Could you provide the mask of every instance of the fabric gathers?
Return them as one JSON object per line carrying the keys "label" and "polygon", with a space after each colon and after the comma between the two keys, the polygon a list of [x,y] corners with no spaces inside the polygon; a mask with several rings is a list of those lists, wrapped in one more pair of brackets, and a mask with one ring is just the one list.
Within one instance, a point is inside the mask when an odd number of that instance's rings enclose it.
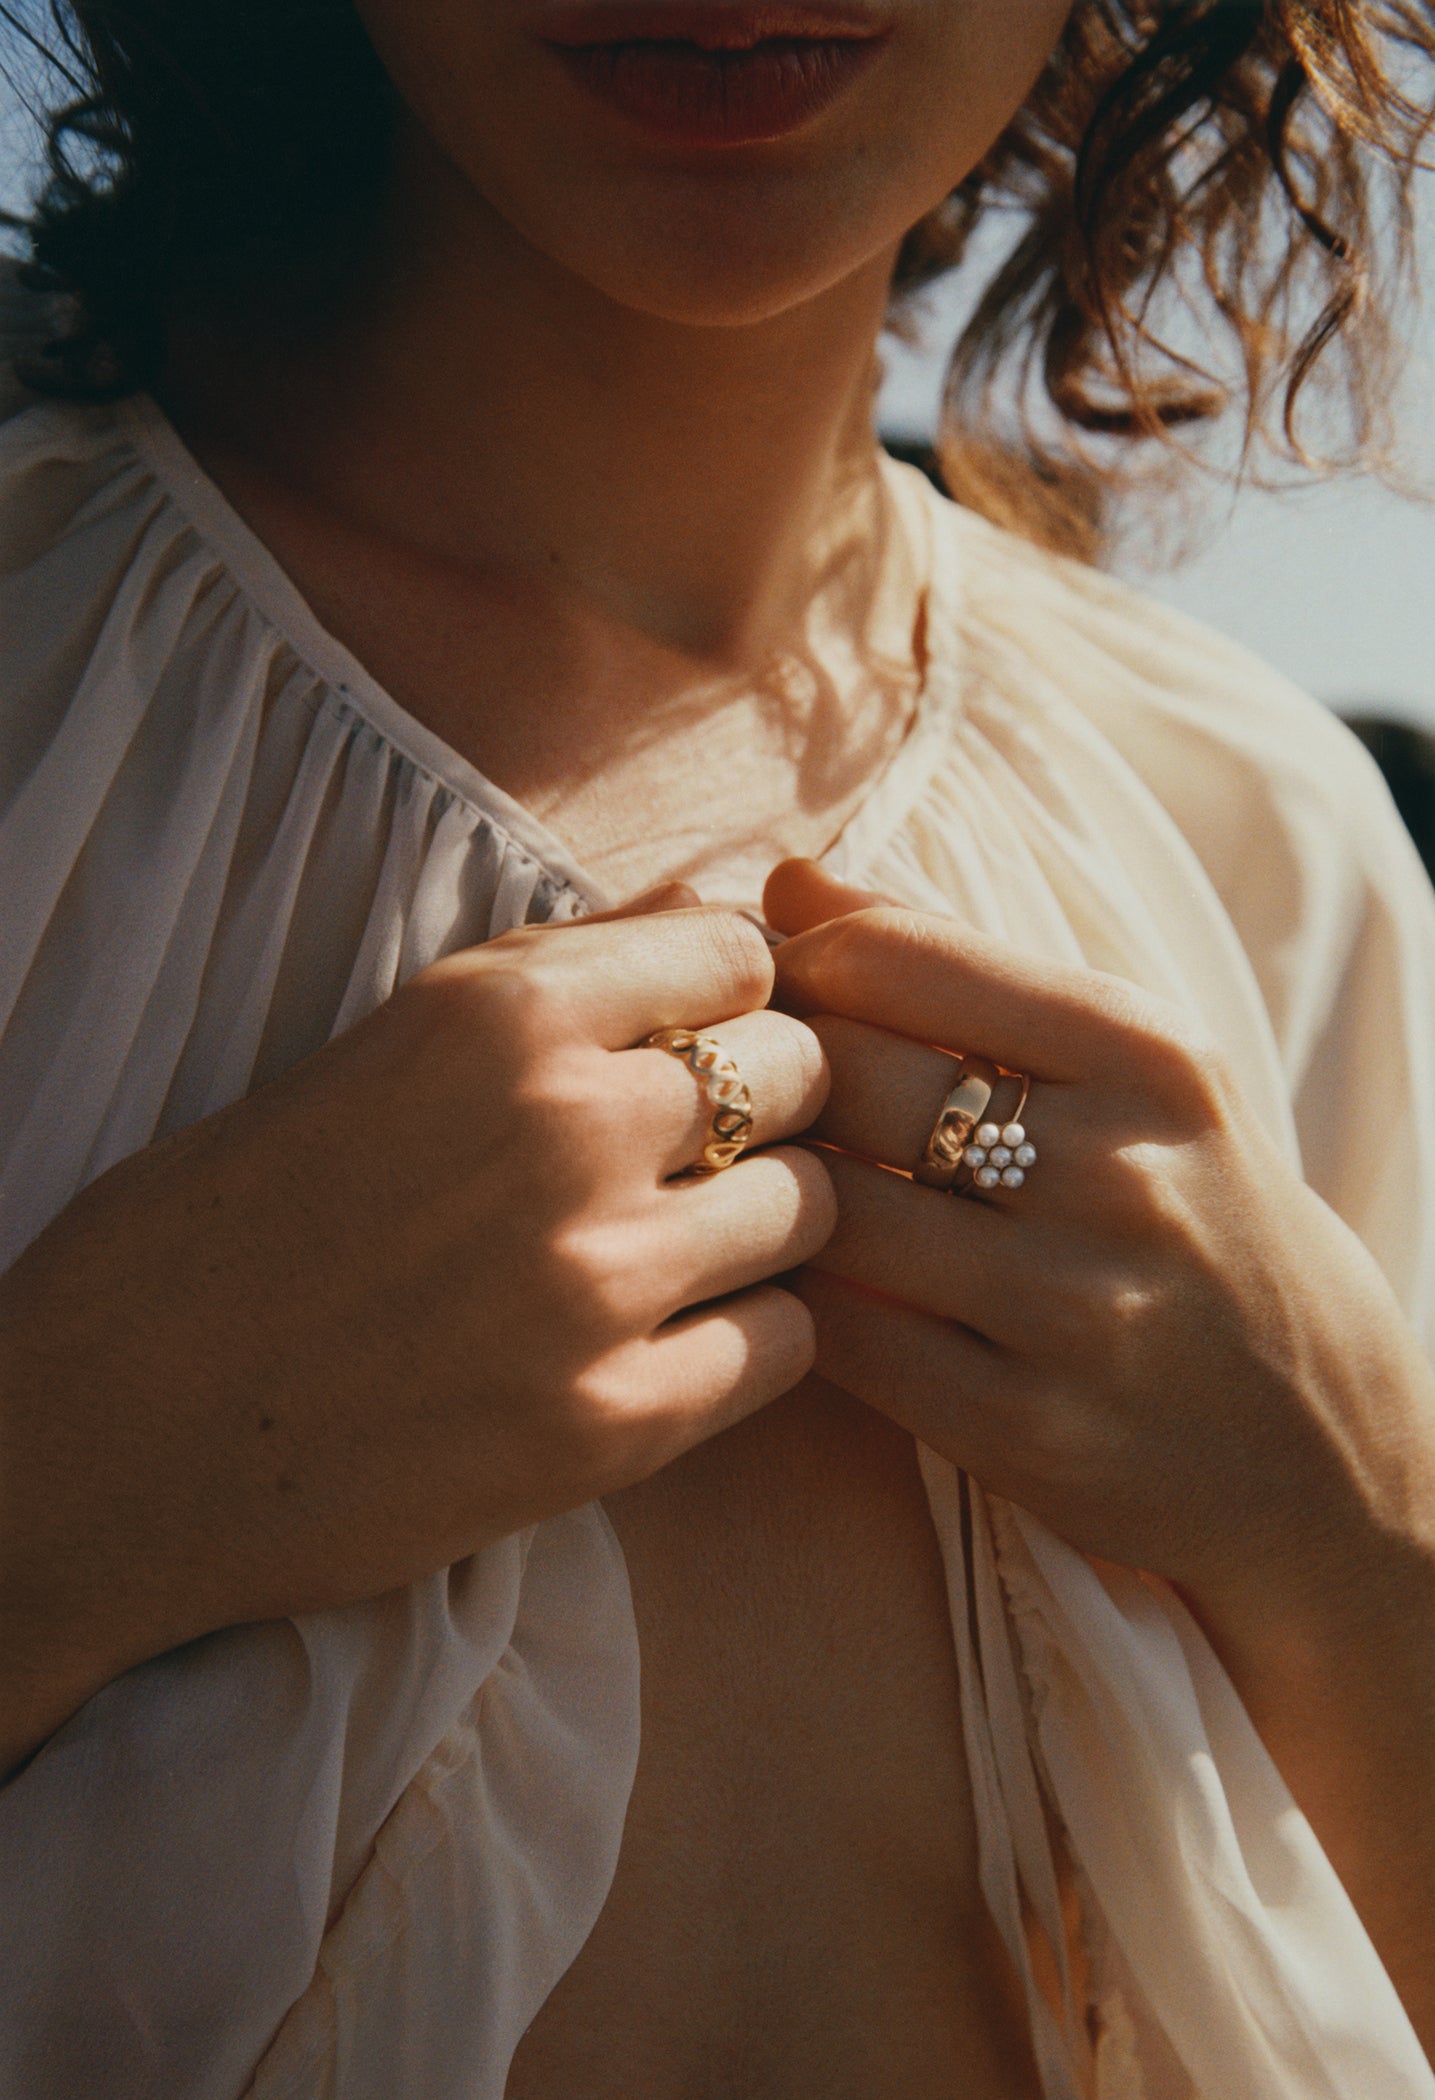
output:
{"label": "fabric gathers", "polygon": [[[639,1652],[621,1550],[596,1504],[374,1603],[221,1633],[130,1672],[91,1701],[0,1794],[0,2089],[36,2100],[138,2093],[154,2060],[186,2100],[500,2100],[516,2042],[590,1931],[612,1878],[637,1756]],[[456,947],[605,902],[555,838],[398,707],[332,639],[146,399],[101,408],[39,403],[15,393],[0,424],[0,625],[7,651],[0,815],[0,1265],[112,1162],[242,1096],[365,1014],[422,965]],[[1422,1334],[1435,1334],[1435,901],[1369,759],[1336,722],[1242,652],[1103,576],[1050,557],[959,510],[893,464],[893,494],[932,550],[928,679],[910,738],[827,858],[834,873],[1054,958],[1115,972],[1197,1015],[1224,1047],[1276,1143],[1372,1249]],[[1061,2100],[1435,2100],[1435,2079],[1357,1916],[1193,1620],[1161,1582],[1094,1563],[927,1452],[922,1470],[946,1568],[986,1898],[1024,1982],[1045,2094]],[[1082,1961],[1071,1960],[1064,1887],[1080,1895]]]}

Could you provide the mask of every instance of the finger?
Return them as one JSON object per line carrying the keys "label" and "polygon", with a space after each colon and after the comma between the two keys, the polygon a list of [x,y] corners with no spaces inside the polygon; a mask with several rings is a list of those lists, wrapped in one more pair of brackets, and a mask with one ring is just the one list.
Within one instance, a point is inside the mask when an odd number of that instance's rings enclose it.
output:
{"label": "finger", "polygon": [[993,1343],[963,1327],[901,1304],[877,1300],[844,1280],[807,1267],[788,1283],[813,1316],[816,1338],[814,1368],[818,1374],[887,1415],[932,1448],[995,1486],[1011,1467],[1001,1439],[1013,1382],[1009,1360]]}
{"label": "finger", "polygon": [[892,902],[879,894],[839,881],[818,863],[808,859],[792,858],[777,864],[769,874],[763,892],[763,914],[769,925],[789,936],[849,913]]}
{"label": "finger", "polygon": [[979,1054],[1007,1068],[1057,1080],[1082,1079],[1103,1062],[1114,1021],[1131,1017],[1146,1005],[1137,991],[1114,978],[1053,964],[929,914],[882,908],[858,912],[794,936],[774,953],[784,1006],[797,1014],[834,1013],[878,1025],[958,1054]]}
{"label": "finger", "polygon": [[816,1154],[797,1147],[782,1147],[748,1157],[715,1176],[669,1186],[660,1192],[647,1219],[651,1248],[649,1273],[662,1276],[663,1314],[725,1296],[799,1266],[820,1251],[836,1224],[836,1201],[825,1163]]}
{"label": "finger", "polygon": [[[753,1120],[749,1151],[806,1130],[821,1109],[827,1093],[827,1067],[821,1044],[805,1023],[765,1010],[715,1025],[708,1032],[734,1062],[750,1094]],[[714,1109],[706,1087],[680,1056],[657,1048],[641,1048],[618,1056],[616,1077],[634,1096],[629,1125],[645,1124],[658,1148],[658,1175],[661,1180],[684,1171],[698,1161],[712,1133]]]}
{"label": "finger", "polygon": [[630,1047],[663,1026],[705,1027],[766,1005],[773,981],[772,951],[753,923],[735,911],[705,906],[636,917],[574,922],[558,940],[541,929],[520,928],[473,952],[470,967],[494,979],[507,979],[518,1005],[540,1031],[574,1033],[614,1050]]}
{"label": "finger", "polygon": [[836,1198],[837,1220],[831,1235],[808,1262],[814,1269],[938,1318],[955,1322],[995,1343],[1018,1349],[1030,1338],[1031,1275],[1040,1265],[1047,1236],[995,1208],[915,1184],[864,1160],[831,1153],[823,1156]]}
{"label": "finger", "polygon": [[724,1300],[721,1305],[680,1315],[646,1338],[623,1346],[609,1362],[608,1377],[624,1422],[622,1484],[641,1479],[792,1389],[812,1366],[815,1345],[812,1318],[797,1297],[785,1289],[765,1284]]}
{"label": "finger", "polygon": [[[916,1166],[962,1068],[959,1059],[912,1039],[841,1016],[817,1015],[810,1022],[811,1031],[826,1055],[831,1080],[826,1102],[807,1134],[817,1140],[909,1172]],[[985,1120],[1003,1124],[1016,1107],[1021,1083],[1010,1078],[998,1082]],[[1051,1090],[1043,1088],[1041,1098],[1049,1107]]]}

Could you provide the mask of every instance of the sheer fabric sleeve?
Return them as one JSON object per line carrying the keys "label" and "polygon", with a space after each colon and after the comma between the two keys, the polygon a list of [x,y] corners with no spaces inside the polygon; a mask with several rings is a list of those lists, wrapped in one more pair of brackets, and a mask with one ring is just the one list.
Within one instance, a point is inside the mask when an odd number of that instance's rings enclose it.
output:
{"label": "sheer fabric sleeve", "polygon": [[[516,2039],[592,1926],[613,1870],[637,1749],[637,1652],[622,1556],[598,1508],[579,1511],[398,1593],[336,1612],[222,1631],[128,1673],[89,1702],[0,1793],[0,2094],[31,2100],[235,2100],[249,2088],[380,2100],[498,2100]],[[2,376],[13,284],[0,278],[0,1267],[114,1161],[234,1101],[359,1017],[440,952],[572,909],[575,900],[456,766],[446,779],[427,744],[383,735],[260,550],[240,582],[176,467],[176,490],[159,480],[128,409],[37,402]]]}
{"label": "sheer fabric sleeve", "polygon": [[1346,875],[1333,901],[1324,953],[1311,955],[1274,995],[1278,1028],[1289,1063],[1305,1177],[1366,1244],[1386,1274],[1428,1352],[1435,1358],[1435,893],[1372,765],[1351,737],[1342,772],[1339,820],[1307,843],[1315,879],[1333,887],[1329,862],[1344,848]]}
{"label": "sheer fabric sleeve", "polygon": [[372,2100],[498,2100],[519,2037],[589,1932],[611,1881],[636,1753],[636,1646],[618,1546],[600,1512],[590,1507],[366,1606],[221,1632],[126,1674],[87,1705],[0,1794],[0,2092],[42,2100],[234,2100],[251,2090]]}

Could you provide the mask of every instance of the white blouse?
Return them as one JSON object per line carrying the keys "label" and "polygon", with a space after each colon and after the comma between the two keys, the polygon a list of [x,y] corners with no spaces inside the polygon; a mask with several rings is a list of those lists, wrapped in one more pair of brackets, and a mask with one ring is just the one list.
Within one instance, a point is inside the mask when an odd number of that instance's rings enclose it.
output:
{"label": "white blouse", "polygon": [[[639,1658],[624,1563],[601,1506],[590,1505],[377,1602],[219,1633],[137,1668],[94,1698],[0,1794],[0,2091],[26,2099],[500,2100],[516,2042],[593,1925],[612,1877],[637,1750]],[[109,1164],[283,1071],[443,951],[601,901],[559,841],[396,705],[319,624],[148,400],[98,408],[38,403],[11,386],[0,423],[0,1264]],[[1421,1331],[1435,1332],[1435,902],[1373,766],[1334,720],[1236,648],[1093,571],[1049,557],[942,501],[898,467],[892,487],[931,549],[931,673],[910,738],[827,858],[835,872],[1054,958],[1112,970],[1199,1014],[1221,1039],[1275,1140],[1374,1251]],[[921,1461],[948,1573],[985,1893],[1023,1977],[1047,2100],[1435,2100],[1435,2080],[1361,1924],[1198,1629],[1161,1582],[1093,1563],[925,1451]],[[1053,1826],[1078,1869],[1091,2004],[1061,1962],[1059,2005],[1033,1982],[1022,1918],[1064,1950]]]}

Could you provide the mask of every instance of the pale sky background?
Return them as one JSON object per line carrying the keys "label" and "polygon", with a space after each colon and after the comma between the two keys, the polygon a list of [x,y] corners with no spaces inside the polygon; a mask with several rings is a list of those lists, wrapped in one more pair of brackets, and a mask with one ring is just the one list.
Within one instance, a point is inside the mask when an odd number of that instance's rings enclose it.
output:
{"label": "pale sky background", "polygon": [[[1435,728],[1435,502],[1411,502],[1364,478],[1275,496],[1250,491],[1210,512],[1206,546],[1195,559],[1172,570],[1122,564],[1140,584],[1252,647],[1322,699],[1349,711],[1393,712]],[[946,351],[968,297],[959,276],[931,296],[931,313],[922,350],[891,349],[882,406],[884,427],[911,437],[931,432]],[[1426,178],[1422,207],[1422,240],[1431,288],[1412,332],[1413,357],[1399,419],[1401,453],[1435,496],[1435,178]],[[27,118],[0,81],[0,203],[14,210],[23,200],[33,141]]]}

